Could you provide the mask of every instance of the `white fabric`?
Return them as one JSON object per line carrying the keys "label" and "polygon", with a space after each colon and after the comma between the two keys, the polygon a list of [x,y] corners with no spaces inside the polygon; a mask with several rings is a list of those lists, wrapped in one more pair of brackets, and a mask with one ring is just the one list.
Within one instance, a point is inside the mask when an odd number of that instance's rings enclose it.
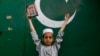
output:
{"label": "white fabric", "polygon": [[62,37],[64,33],[65,32],[58,32],[58,35],[57,35],[55,43],[53,45],[49,46],[48,47],[43,45],[42,43],[41,45],[41,41],[38,37],[38,34],[34,31],[35,32],[31,32],[32,38],[34,42],[36,45],[36,50],[38,51],[39,55],[40,56],[58,56],[58,52],[60,48],[60,45],[63,40]]}
{"label": "white fabric", "polygon": [[47,28],[43,30],[43,34],[44,34],[48,32],[52,33],[53,35],[53,30],[49,28]]}

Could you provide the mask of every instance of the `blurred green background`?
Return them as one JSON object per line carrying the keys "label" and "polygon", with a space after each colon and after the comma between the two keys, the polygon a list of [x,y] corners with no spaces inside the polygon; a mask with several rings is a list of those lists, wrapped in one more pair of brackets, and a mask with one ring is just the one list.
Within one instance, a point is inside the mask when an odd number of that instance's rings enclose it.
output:
{"label": "blurred green background", "polygon": [[[61,45],[61,48],[59,52],[59,56],[100,56],[100,20],[99,16],[100,11],[98,3],[98,1],[94,0],[69,0],[68,4],[65,3],[65,0],[41,0],[41,9],[46,16],[53,19],[54,20],[63,20],[65,12],[66,13],[70,13],[72,15],[74,12],[76,8],[77,10],[77,12],[75,17],[73,21],[69,24],[65,30],[65,34],[63,38],[64,40]],[[38,56],[38,52],[36,51],[34,43],[32,40],[30,33],[28,22],[27,22],[25,14],[26,14],[26,7],[31,4],[34,3],[35,0],[0,0],[0,56]],[[35,26],[37,32],[41,40],[42,36],[42,30],[47,27],[43,25],[35,18],[33,18],[33,22]],[[54,28],[55,38],[59,30],[59,28],[55,29]]]}

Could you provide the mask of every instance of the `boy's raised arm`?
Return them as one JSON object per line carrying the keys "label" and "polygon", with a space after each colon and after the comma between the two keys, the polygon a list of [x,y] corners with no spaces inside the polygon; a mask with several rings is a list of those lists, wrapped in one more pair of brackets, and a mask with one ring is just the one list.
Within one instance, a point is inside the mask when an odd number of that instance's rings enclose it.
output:
{"label": "boy's raised arm", "polygon": [[65,19],[63,24],[60,29],[61,32],[63,32],[65,28],[70,17],[70,15],[69,14],[65,14]]}
{"label": "boy's raised arm", "polygon": [[39,51],[40,47],[41,42],[40,44],[40,38],[39,40],[38,35],[35,30],[34,26],[32,22],[32,19],[30,17],[29,18],[27,14],[27,20],[28,18],[29,25],[31,32],[32,38],[37,47],[37,51]]}
{"label": "boy's raised arm", "polygon": [[66,13],[65,18],[63,25],[61,27],[59,33],[58,31],[58,35],[57,35],[55,44],[58,50],[60,49],[60,44],[63,40],[62,36],[64,35],[64,32],[63,32],[66,26],[70,16],[71,15],[67,14]]}
{"label": "boy's raised arm", "polygon": [[28,18],[29,25],[31,32],[34,32],[35,30],[34,26],[32,22],[32,19],[28,17],[28,14],[27,16],[27,20]]}

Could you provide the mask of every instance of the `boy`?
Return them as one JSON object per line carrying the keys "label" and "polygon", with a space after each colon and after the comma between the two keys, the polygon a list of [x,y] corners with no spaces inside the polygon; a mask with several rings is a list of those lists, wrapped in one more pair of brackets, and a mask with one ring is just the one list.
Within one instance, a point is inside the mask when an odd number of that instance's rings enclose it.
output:
{"label": "boy", "polygon": [[65,32],[63,32],[67,24],[65,23],[67,23],[70,16],[71,15],[67,14],[65,16],[65,20],[62,26],[61,27],[60,31],[59,31],[55,42],[53,44],[54,39],[53,34],[53,30],[49,28],[43,30],[43,35],[42,39],[44,43],[44,44],[45,45],[41,44],[41,40],[39,39],[34,27],[34,25],[32,23],[32,19],[28,17],[28,14],[27,16],[29,23],[32,37],[33,40],[36,45],[36,50],[38,51],[39,55],[40,56],[58,56],[58,52],[60,48],[60,44],[63,40],[62,37],[64,33]]}

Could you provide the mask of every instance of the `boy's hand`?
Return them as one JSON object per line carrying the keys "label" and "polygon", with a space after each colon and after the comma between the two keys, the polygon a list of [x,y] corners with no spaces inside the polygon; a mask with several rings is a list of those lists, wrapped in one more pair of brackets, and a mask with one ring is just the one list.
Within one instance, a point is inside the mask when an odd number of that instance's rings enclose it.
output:
{"label": "boy's hand", "polygon": [[31,16],[30,18],[28,14],[26,14],[26,16],[28,20],[33,18],[31,18]]}
{"label": "boy's hand", "polygon": [[68,14],[65,14],[65,21],[68,21],[70,17],[70,14],[66,13]]}

